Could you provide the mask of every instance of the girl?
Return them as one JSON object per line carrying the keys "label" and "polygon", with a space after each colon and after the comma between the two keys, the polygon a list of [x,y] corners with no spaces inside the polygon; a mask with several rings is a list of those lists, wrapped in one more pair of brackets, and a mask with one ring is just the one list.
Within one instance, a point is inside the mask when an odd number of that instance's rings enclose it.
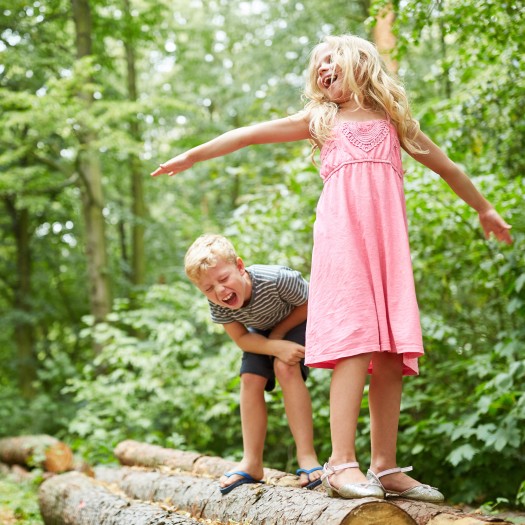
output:
{"label": "girl", "polygon": [[[498,240],[511,244],[510,227],[478,191],[467,176],[422,132],[411,114],[404,88],[386,69],[374,45],[359,37],[345,35],[328,37],[312,51],[305,93],[307,103],[303,111],[293,116],[233,130],[173,158],[160,166],[152,175],[180,173],[200,161],[224,155],[249,145],[310,139],[321,152],[320,174],[325,184],[318,205],[315,225],[306,340],[306,365],[333,369],[330,393],[330,414],[332,455],[324,467],[323,482],[329,495],[347,498],[394,495],[425,501],[440,502],[445,498],[437,489],[422,484],[404,473],[412,467],[397,468],[396,451],[403,376],[418,374],[418,358],[424,353],[409,250],[400,148],[442,177],[457,195],[477,212],[486,237],[493,233]],[[356,461],[355,436],[365,381],[368,373],[372,373],[369,392],[371,427],[371,464],[366,477]]]}

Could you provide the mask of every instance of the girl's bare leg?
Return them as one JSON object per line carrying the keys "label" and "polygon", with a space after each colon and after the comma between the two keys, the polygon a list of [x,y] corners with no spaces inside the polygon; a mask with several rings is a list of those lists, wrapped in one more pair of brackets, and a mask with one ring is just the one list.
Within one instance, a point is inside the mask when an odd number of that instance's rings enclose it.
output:
{"label": "girl's bare leg", "polygon": [[[371,379],[369,393],[369,400],[371,427],[371,464],[370,469],[376,474],[380,472],[397,466],[396,450],[402,390],[402,355],[388,352],[378,352],[373,354],[373,372]],[[382,477],[381,481],[386,488],[397,491],[403,491],[418,485],[420,483],[403,473],[397,473]]]}
{"label": "girl's bare leg", "polygon": [[[356,461],[355,439],[358,419],[368,367],[372,355],[368,353],[344,359],[337,363],[333,372],[330,390],[330,418],[332,445],[332,454],[330,460],[330,465],[335,466],[342,464]],[[329,480],[331,485],[336,488],[349,483],[367,483],[366,477],[359,468],[350,468],[338,472],[330,476]]]}

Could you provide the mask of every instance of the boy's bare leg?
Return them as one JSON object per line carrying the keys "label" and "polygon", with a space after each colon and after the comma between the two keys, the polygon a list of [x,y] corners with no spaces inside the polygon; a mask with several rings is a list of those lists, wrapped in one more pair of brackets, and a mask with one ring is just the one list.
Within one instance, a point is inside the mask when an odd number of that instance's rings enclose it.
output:
{"label": "boy's bare leg", "polygon": [[[241,375],[240,405],[243,443],[243,458],[235,470],[244,471],[257,480],[263,479],[263,455],[267,426],[267,413],[264,395],[264,389],[268,379],[254,374],[246,373]],[[224,476],[220,477],[220,487],[226,487],[240,480],[242,476],[234,475],[229,477]]]}
{"label": "boy's bare leg", "polygon": [[[330,458],[330,465],[335,466],[356,461],[355,439],[363,392],[367,376],[368,366],[372,355],[368,353],[340,360],[336,365],[333,371],[330,390],[330,419],[332,446],[332,454]],[[367,480],[361,469],[353,468],[348,468],[332,474],[329,479],[331,485],[337,488],[349,483],[366,483]]]}
{"label": "boy's bare leg", "polygon": [[[385,352],[378,352],[373,355],[373,373],[371,378],[369,394],[369,401],[371,421],[371,471],[377,473],[397,466],[396,451],[402,389],[402,355]],[[418,485],[420,483],[402,472],[382,477],[381,481],[387,489],[403,491]]]}
{"label": "boy's bare leg", "polygon": [[[275,358],[274,365],[276,377],[281,387],[283,394],[285,410],[288,420],[290,429],[295,440],[299,467],[308,470],[320,465],[313,444],[313,424],[311,398],[302,376],[299,364],[291,366]],[[307,475],[301,473],[301,482],[303,486],[321,477],[322,471],[318,470]]]}

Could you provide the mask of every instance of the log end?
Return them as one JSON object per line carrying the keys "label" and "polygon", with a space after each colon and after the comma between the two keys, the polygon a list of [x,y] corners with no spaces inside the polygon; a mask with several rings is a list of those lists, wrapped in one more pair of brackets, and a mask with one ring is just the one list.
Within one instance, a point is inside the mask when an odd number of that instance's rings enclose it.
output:
{"label": "log end", "polygon": [[71,450],[65,443],[57,442],[45,450],[45,458],[43,466],[46,471],[54,473],[59,473],[72,470],[74,466],[74,458]]}
{"label": "log end", "polygon": [[340,525],[377,525],[381,524],[396,525],[417,525],[417,523],[408,513],[396,506],[386,501],[376,500],[378,501],[368,501],[355,507],[349,515],[348,515]]}
{"label": "log end", "polygon": [[73,466],[73,455],[70,448],[66,444],[51,436],[43,434],[44,435],[24,435],[20,436],[3,438],[0,442],[0,460],[10,465],[19,465],[29,467],[40,467],[49,472],[56,473],[72,470]]}

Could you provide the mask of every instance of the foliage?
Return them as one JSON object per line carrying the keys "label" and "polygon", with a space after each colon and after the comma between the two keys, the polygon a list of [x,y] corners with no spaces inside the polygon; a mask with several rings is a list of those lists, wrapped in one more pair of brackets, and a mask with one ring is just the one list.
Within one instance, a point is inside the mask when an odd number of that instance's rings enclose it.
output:
{"label": "foliage", "polygon": [[17,480],[11,476],[9,477],[0,476],[0,522],[9,525],[39,525],[43,524],[39,509],[37,495],[37,486],[41,480],[36,478],[27,481]]}
{"label": "foliage", "polygon": [[[523,255],[524,231],[515,230],[513,250],[497,248],[495,241],[481,241],[479,227],[471,220],[471,212],[457,203],[424,203],[415,192],[408,204],[414,219],[432,223],[432,232],[416,228],[412,239],[415,271],[418,276],[418,295],[420,300],[427,356],[423,363],[423,375],[409,383],[405,396],[406,411],[403,434],[408,443],[403,447],[407,454],[421,455],[422,469],[429,465],[428,453],[444,455],[449,466],[427,474],[443,484],[450,483],[450,491],[458,501],[472,501],[480,498],[478,480],[486,468],[493,473],[483,484],[485,492],[502,495],[513,502],[524,470],[515,466],[523,464],[522,449],[524,441],[525,398],[523,388],[525,372],[520,356],[525,340],[522,321],[524,301],[519,284],[525,262]],[[516,196],[505,211],[512,223],[524,190],[517,181],[506,185],[505,191]],[[484,184],[485,194],[497,194],[501,187]],[[432,233],[432,244],[422,236]],[[449,472],[451,467],[456,474],[451,480]],[[434,465],[442,465],[436,456]]]}
{"label": "foliage", "polygon": [[[196,293],[187,282],[170,285],[159,285],[149,288],[143,297],[137,297],[142,307],[136,310],[131,309],[128,301],[120,301],[106,322],[86,328],[81,336],[92,338],[104,348],[93,362],[85,365],[80,376],[69,380],[65,391],[73,393],[79,408],[69,427],[70,436],[79,439],[79,448],[86,453],[90,460],[107,461],[111,458],[113,447],[120,441],[129,437],[150,442],[167,444],[185,449],[208,450],[211,442],[226,443],[212,433],[215,419],[225,413],[229,415],[236,403],[237,391],[228,392],[237,381],[230,363],[237,353],[225,343],[206,321],[205,301],[196,301]],[[226,428],[223,434],[226,440],[231,429]],[[203,370],[213,370],[213,374],[205,374]]]}
{"label": "foliage", "polygon": [[[225,338],[224,333],[210,322],[207,302],[200,292],[187,282],[151,287],[140,300],[141,309],[130,309],[129,303],[121,302],[106,322],[85,329],[83,336],[93,338],[104,347],[92,364],[87,364],[79,377],[68,381],[69,385],[65,390],[74,394],[79,409],[69,425],[69,435],[80,452],[91,462],[113,461],[113,447],[122,440],[130,438],[187,450],[240,459],[239,436],[240,425],[238,369],[240,365],[240,350]],[[285,465],[293,451],[293,443],[286,425],[280,394],[268,395],[271,429],[268,445],[269,459],[273,464]]]}
{"label": "foliage", "polygon": [[[173,179],[146,177],[156,163],[233,127],[292,113],[301,108],[300,91],[309,50],[323,34],[349,31],[368,36],[374,12],[387,2],[330,0],[320,11],[316,1],[221,2],[132,0],[129,13],[120,1],[92,0],[94,50],[89,60],[76,60],[70,2],[45,0],[31,5],[15,0],[1,10],[0,31],[0,310],[0,418],[2,435],[45,432],[67,440],[90,461],[112,461],[112,448],[122,439],[130,438],[238,459],[242,453],[238,407],[239,350],[209,320],[205,299],[186,281],[181,264],[186,248],[202,231],[219,231],[230,236],[245,261],[288,264],[308,275],[315,204],[322,186],[305,144],[258,146],[198,165]],[[524,77],[521,2],[409,0],[395,3],[400,71],[423,129],[471,174],[476,184],[512,225],[515,244],[507,248],[483,239],[475,215],[434,176],[407,158],[405,183],[413,260],[426,347],[419,377],[406,380],[399,440],[399,464],[414,464],[418,478],[438,486],[455,501],[476,502],[506,500],[524,506],[525,330],[525,225],[523,221]],[[111,279],[117,301],[107,322],[92,326],[88,314],[84,232],[77,169],[79,124],[95,133],[102,167]],[[136,290],[128,280],[131,229],[135,222],[128,158],[139,155],[149,210],[146,220],[147,285]],[[265,458],[268,465],[293,470],[294,450],[278,390],[268,396],[269,428]],[[328,399],[329,372],[313,369],[308,382],[314,408],[317,452],[323,462],[330,454]],[[35,394],[30,400],[20,397],[19,372],[23,364],[16,337],[22,325],[34,334]],[[126,52],[130,45],[135,52],[139,93],[135,101],[128,96]],[[367,465],[369,446],[367,404],[364,400],[358,444],[361,464]],[[26,216],[30,265],[27,275],[20,275],[20,223]],[[89,108],[80,106],[75,95],[81,85],[94,96]],[[30,291],[22,308],[17,300],[23,276],[29,279]]]}

